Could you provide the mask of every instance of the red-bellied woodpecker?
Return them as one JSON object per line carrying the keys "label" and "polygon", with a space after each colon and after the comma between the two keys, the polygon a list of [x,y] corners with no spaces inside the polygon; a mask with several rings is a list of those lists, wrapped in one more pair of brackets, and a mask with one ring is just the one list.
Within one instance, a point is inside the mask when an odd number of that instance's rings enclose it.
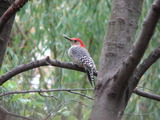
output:
{"label": "red-bellied woodpecker", "polygon": [[86,71],[90,84],[93,86],[94,81],[94,77],[93,73],[96,72],[97,72],[96,67],[93,60],[90,55],[86,48],[85,47],[85,46],[82,40],[81,40],[77,38],[69,38],[65,36],[64,36],[66,39],[70,41],[71,45],[71,46],[68,51],[68,54],[71,59],[72,59],[73,63],[74,63],[80,67],[83,67]]}

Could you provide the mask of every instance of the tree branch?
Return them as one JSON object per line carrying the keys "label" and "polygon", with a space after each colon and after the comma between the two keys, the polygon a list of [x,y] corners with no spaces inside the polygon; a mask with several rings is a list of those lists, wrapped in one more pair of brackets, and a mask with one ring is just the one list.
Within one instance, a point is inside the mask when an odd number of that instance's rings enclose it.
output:
{"label": "tree branch", "polygon": [[[6,116],[8,115],[20,118],[28,120],[33,120],[33,119],[21,116],[7,111],[7,110],[0,105],[0,113],[1,117],[0,115],[0,120],[6,120]],[[3,118],[3,116],[4,116],[4,117]]]}
{"label": "tree branch", "polygon": [[[15,16],[15,14],[13,15],[12,16],[5,25],[3,23],[4,27],[3,29],[0,33],[0,68],[1,68],[5,53],[6,49],[9,39],[9,37],[12,27]],[[2,17],[5,12],[10,6],[10,4],[15,0],[0,0],[0,17]]]}
{"label": "tree branch", "polygon": [[139,65],[134,72],[132,77],[130,78],[129,82],[130,96],[132,92],[135,88],[139,82],[144,73],[150,68],[150,66],[158,60],[159,57],[160,59],[160,47],[157,48],[153,51],[152,51],[148,57],[149,58],[147,58],[142,62],[143,63]]}
{"label": "tree branch", "polygon": [[[149,13],[143,23],[143,26],[141,31],[135,43],[135,44],[132,49],[130,54],[123,63],[123,64],[117,73],[118,74],[113,77],[117,78],[116,85],[115,83],[114,88],[122,88],[121,84],[122,86],[127,85],[128,82],[135,69],[139,63],[146,49],[153,34],[156,26],[160,17],[160,0],[155,0]],[[124,86],[123,88],[125,88]]]}
{"label": "tree branch", "polygon": [[76,91],[92,91],[95,89],[51,89],[47,90],[30,90],[20,91],[16,91],[8,92],[0,94],[0,97],[13,94],[21,94],[24,93],[22,94],[29,93],[33,93],[37,92],[38,93],[47,92],[60,91],[65,91],[69,92]]}
{"label": "tree branch", "polygon": [[1,85],[8,80],[14,76],[25,71],[27,71],[34,68],[42,66],[46,66],[49,65],[47,61],[45,60],[48,58],[44,58],[46,59],[39,60],[25,64],[19,66],[4,74],[0,77],[0,85]]}
{"label": "tree branch", "polygon": [[91,100],[95,100],[94,99],[84,94],[72,91],[68,91],[68,92],[79,95],[83,97],[85,97]]}
{"label": "tree branch", "polygon": [[[16,75],[21,73],[32,69],[35,68],[42,66],[46,66],[51,65],[57,67],[65,68],[68,69],[75,70],[83,72],[85,72],[85,70],[83,68],[79,67],[76,65],[72,63],[57,61],[59,60],[52,60],[48,57],[44,58],[46,59],[43,59],[32,62],[25,64],[23,64],[17,67],[6,73],[1,76],[0,77],[0,85],[1,85],[6,82],[6,81],[10,79]],[[94,73],[95,76],[97,76],[97,73]]]}
{"label": "tree branch", "polygon": [[25,4],[26,2],[27,4],[28,0],[16,0],[7,10],[2,16],[0,19],[0,34],[1,32],[2,31],[4,27],[7,22],[12,16],[13,15],[18,11],[21,9],[19,8],[22,8]]}
{"label": "tree branch", "polygon": [[[50,63],[53,66],[65,68],[80,71],[85,72],[83,68],[78,67],[72,63],[63,62],[55,60],[51,60],[49,57],[45,57],[47,58],[39,60],[36,61],[21,65],[6,73],[0,77],[0,83],[1,85],[8,80],[14,76],[25,71],[38,67],[43,66],[48,66]],[[159,47],[153,51],[149,56],[147,59],[145,59],[143,63],[137,68],[135,74],[134,72],[134,76],[131,78],[131,82],[133,80],[137,82],[145,72],[160,56],[160,47]],[[19,91],[8,92],[6,93],[0,94],[0,97],[7,95],[14,94],[28,93],[35,92],[41,93],[42,92],[62,91],[67,91],[73,93],[73,91],[79,91],[90,90],[94,90],[92,89],[51,89],[49,90],[37,90]],[[134,93],[147,98],[148,94],[144,94],[142,95],[137,92],[138,91],[137,89],[135,93],[135,90]],[[81,95],[90,99],[93,99],[89,97],[87,97],[89,96]],[[156,100],[156,98],[151,98],[153,97],[149,98],[152,99]],[[94,73],[96,77],[96,75],[99,73]],[[136,84],[132,85],[135,86]]]}
{"label": "tree branch", "polygon": [[160,95],[156,95],[152,93],[148,93],[138,89],[134,89],[133,93],[134,92],[136,94],[146,98],[152,99],[158,101],[160,101]]}
{"label": "tree branch", "polygon": [[40,92],[38,92],[39,95],[43,97],[47,97],[54,98],[54,99],[59,100],[53,95],[44,95]]}
{"label": "tree branch", "polygon": [[7,115],[8,111],[0,105],[0,120],[6,120]]}

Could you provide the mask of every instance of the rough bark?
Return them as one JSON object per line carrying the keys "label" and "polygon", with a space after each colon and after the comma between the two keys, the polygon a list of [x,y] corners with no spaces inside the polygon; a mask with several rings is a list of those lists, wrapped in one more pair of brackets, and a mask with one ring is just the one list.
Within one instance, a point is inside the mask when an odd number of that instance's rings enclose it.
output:
{"label": "rough bark", "polygon": [[[2,65],[2,61],[3,63],[4,56],[8,42],[9,38],[9,36],[11,32],[12,27],[15,16],[16,15],[12,15],[12,16],[5,25],[3,29],[0,33],[0,68]],[[0,17],[2,16],[14,0],[7,0],[9,1],[5,0],[1,0],[3,1],[0,1]]]}
{"label": "rough bark", "polygon": [[[142,4],[143,0],[114,0],[113,4],[112,5],[112,11],[109,24],[108,27],[106,37],[104,41],[100,62],[100,67],[98,77],[98,81],[96,85],[95,91],[95,95],[94,104],[90,117],[90,120],[116,120],[121,119],[121,117],[126,106],[127,93],[126,94],[119,94],[118,90],[122,93],[128,92],[127,91],[122,84],[122,86],[117,88],[113,88],[113,87],[116,82],[114,81],[116,76],[117,71],[123,64],[124,59],[129,55],[129,52],[133,43],[133,40],[137,29],[138,21],[141,12]],[[121,87],[122,89],[124,91],[121,91]]]}

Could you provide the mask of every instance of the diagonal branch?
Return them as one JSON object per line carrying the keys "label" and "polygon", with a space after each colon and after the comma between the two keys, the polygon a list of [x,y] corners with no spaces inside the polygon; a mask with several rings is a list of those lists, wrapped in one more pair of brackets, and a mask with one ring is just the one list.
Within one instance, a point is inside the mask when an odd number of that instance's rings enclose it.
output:
{"label": "diagonal branch", "polygon": [[[117,75],[113,77],[117,78],[116,84],[112,87],[116,88],[120,88],[123,87],[119,85],[127,85],[129,79],[133,73],[135,69],[139,63],[146,49],[153,34],[156,26],[159,20],[160,16],[160,0],[155,0],[152,6],[152,7],[143,23],[143,26],[141,31],[135,43],[135,44],[132,49],[130,54],[123,63],[123,64],[117,73]],[[125,88],[124,86],[123,88]]]}
{"label": "diagonal branch", "polygon": [[42,66],[46,66],[49,65],[46,60],[47,59],[41,59],[43,60],[39,60],[25,64],[19,66],[15,68],[10,71],[9,71],[1,76],[0,77],[0,85],[1,85],[14,76],[21,73],[25,71],[29,71],[28,70]]}
{"label": "diagonal branch", "polygon": [[147,58],[142,62],[143,63],[139,65],[134,72],[132,77],[130,78],[129,83],[129,88],[131,93],[129,94],[133,93],[132,92],[135,88],[139,82],[144,73],[148,70],[151,65],[157,61],[160,57],[160,47],[157,48],[153,51],[152,51],[148,57],[149,58]]}
{"label": "diagonal branch", "polygon": [[8,112],[5,108],[0,105],[0,120],[6,120],[6,119]]}
{"label": "diagonal branch", "polygon": [[26,4],[24,3],[28,2],[28,0],[16,0],[7,10],[0,19],[0,34],[1,32],[3,29],[3,28],[7,22],[12,16],[13,15],[18,11],[21,9],[19,8],[21,8]]}
{"label": "diagonal branch", "polygon": [[134,91],[134,93],[143,97],[144,97],[158,101],[160,101],[160,95],[156,95],[152,93],[148,93],[138,89],[134,89],[133,93]]}
{"label": "diagonal branch", "polygon": [[68,91],[68,92],[79,95],[83,97],[85,97],[91,100],[95,100],[94,99],[84,94],[77,92],[72,91]]}
{"label": "diagonal branch", "polygon": [[0,105],[0,120],[6,120],[7,115],[13,116],[18,118],[22,118],[23,120],[27,119],[25,120],[35,120],[27,117],[22,116],[9,112],[4,108]]}

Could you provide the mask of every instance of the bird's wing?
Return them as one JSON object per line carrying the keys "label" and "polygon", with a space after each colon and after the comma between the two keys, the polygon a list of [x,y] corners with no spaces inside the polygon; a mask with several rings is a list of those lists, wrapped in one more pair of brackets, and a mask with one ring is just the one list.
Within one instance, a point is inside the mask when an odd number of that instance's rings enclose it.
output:
{"label": "bird's wing", "polygon": [[86,51],[88,50],[82,47],[79,47],[78,49],[75,47],[73,47],[71,51],[72,51],[71,55],[72,54],[74,58],[73,60],[72,56],[70,56],[74,62],[78,65],[80,65],[89,69],[91,68],[96,69],[95,65],[88,51]]}

